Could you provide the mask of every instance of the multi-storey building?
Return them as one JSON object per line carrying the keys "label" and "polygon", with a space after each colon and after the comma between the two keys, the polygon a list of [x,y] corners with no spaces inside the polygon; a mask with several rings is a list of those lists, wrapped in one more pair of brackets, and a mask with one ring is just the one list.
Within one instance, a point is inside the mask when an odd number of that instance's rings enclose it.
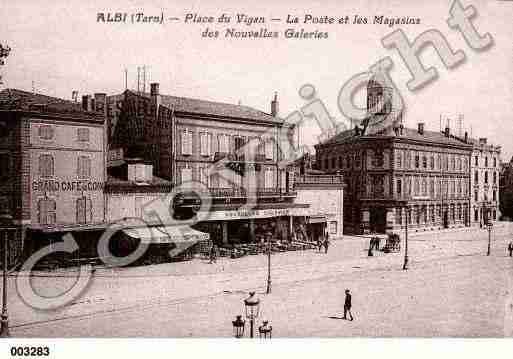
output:
{"label": "multi-storey building", "polygon": [[[253,240],[267,233],[273,234],[274,238],[290,238],[294,224],[294,217],[304,217],[304,210],[309,204],[295,202],[294,176],[295,170],[292,166],[281,166],[282,154],[279,145],[280,139],[287,138],[291,143],[295,130],[278,117],[278,101],[276,95],[271,104],[271,113],[267,113],[245,106],[171,96],[160,95],[158,84],[151,84],[151,94],[144,94],[128,91],[124,93],[119,113],[113,113],[116,122],[110,145],[111,149],[122,148],[127,156],[142,158],[154,164],[155,175],[171,182],[174,188],[194,181],[202,183],[205,190],[201,193],[182,192],[173,205],[175,216],[186,219],[193,216],[202,198],[208,197],[212,204],[207,219],[196,224],[195,228],[210,234],[212,240],[221,243]],[[117,94],[110,104],[120,101]],[[337,235],[341,234],[342,225],[339,223]]]}
{"label": "multi-storey building", "polygon": [[[410,129],[402,126],[402,113],[389,104],[394,104],[391,92],[386,87],[378,88],[385,81],[374,78],[368,84],[368,99],[369,119],[380,124],[377,130],[366,132],[358,127],[338,134],[333,138],[316,146],[318,168],[328,173],[342,173],[346,183],[344,203],[344,230],[349,233],[364,233],[375,232],[382,233],[403,228],[408,220],[409,227],[414,230],[426,230],[469,225],[470,193],[469,163],[472,146],[452,136],[448,127],[444,132],[425,131],[423,123],[419,123],[417,129]],[[386,104],[377,109],[378,113],[373,113],[375,102]]]}
{"label": "multi-storey building", "polygon": [[500,164],[499,187],[500,211],[502,220],[511,220],[513,217],[513,156],[509,162],[505,162]]}
{"label": "multi-storey building", "polygon": [[[20,225],[22,236],[37,237],[37,233],[71,231],[105,222],[105,212],[103,186],[105,179],[105,108],[106,94],[95,94],[95,101],[87,96],[84,105],[61,99],[13,89],[7,89],[0,92],[0,175],[3,179],[0,183],[0,205],[12,214],[16,225]],[[38,244],[28,240],[25,244],[38,246]]]}
{"label": "multi-storey building", "polygon": [[466,141],[472,144],[472,150],[470,171],[471,177],[471,224],[477,226],[482,226],[490,221],[495,221],[499,219],[500,215],[499,205],[500,205],[499,193],[500,157],[501,147],[488,144],[486,138],[479,138],[478,140],[474,139],[469,139]]}

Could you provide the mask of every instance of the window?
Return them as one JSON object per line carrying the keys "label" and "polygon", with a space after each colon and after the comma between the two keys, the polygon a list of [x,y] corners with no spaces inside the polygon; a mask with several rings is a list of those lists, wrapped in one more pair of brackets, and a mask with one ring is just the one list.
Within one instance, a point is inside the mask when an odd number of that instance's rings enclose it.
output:
{"label": "window", "polygon": [[478,210],[475,210],[474,213],[474,221],[478,222],[477,221],[479,220],[478,216],[479,218]]}
{"label": "window", "polygon": [[497,163],[497,161],[495,157],[493,159],[493,167],[496,167]]}
{"label": "window", "polygon": [[430,187],[429,194],[431,198],[434,198],[434,193],[435,189],[434,180],[432,177],[430,180]]}
{"label": "window", "polygon": [[451,156],[451,170],[455,170],[456,168],[456,161],[454,156]]}
{"label": "window", "polygon": [[326,158],[324,160],[324,168],[326,171],[329,167],[329,160],[330,159]]}
{"label": "window", "polygon": [[399,179],[397,181],[397,195],[400,196],[401,196],[402,192],[402,181],[403,180]]}
{"label": "window", "polygon": [[336,167],[336,159],[337,158],[333,157],[331,163],[332,161],[332,168],[335,169]]}
{"label": "window", "polygon": [[475,166],[478,166],[478,156],[475,156]]}
{"label": "window", "polygon": [[427,195],[427,180],[428,179],[424,178],[422,180],[422,195],[425,196]]}
{"label": "window", "polygon": [[478,171],[476,170],[474,174],[474,182],[477,184],[479,181]]}
{"label": "window", "polygon": [[493,184],[496,184],[497,180],[497,173],[495,172],[493,172]]}
{"label": "window", "polygon": [[420,191],[420,189],[419,178],[415,178],[413,195],[419,195]]}
{"label": "window", "polygon": [[430,168],[433,170],[435,166],[434,161],[435,163],[434,158],[434,156],[431,156],[430,159]]}
{"label": "window", "polygon": [[423,167],[423,168],[427,168],[427,157],[425,156],[424,155],[422,159]]}
{"label": "window", "polygon": [[339,168],[343,168],[343,159],[341,155],[339,158],[338,156],[338,166]]}
{"label": "window", "polygon": [[54,174],[54,160],[52,155],[44,154],[43,154],[39,156],[39,173],[40,177],[52,177]]}
{"label": "window", "polygon": [[89,133],[89,129],[87,128],[81,128],[77,129],[77,137],[78,141],[83,142],[89,142],[90,138]]}
{"label": "window", "polygon": [[485,157],[485,167],[488,167],[488,157]]}
{"label": "window", "polygon": [[492,195],[493,193],[493,201],[496,201],[496,192],[494,189]]}
{"label": "window", "polygon": [[397,167],[400,168],[402,167],[402,154],[403,153],[399,152],[398,151],[396,160],[397,162]]}
{"label": "window", "polygon": [[395,220],[396,224],[402,224],[402,208],[400,207],[395,209]]}
{"label": "window", "polygon": [[38,213],[39,223],[45,225],[52,224],[56,224],[56,204],[55,200],[49,198],[45,198],[38,201]]}
{"label": "window", "polygon": [[82,224],[89,223],[92,221],[92,204],[91,200],[85,197],[81,197],[76,200],[76,220],[78,224]]}
{"label": "window", "polygon": [[47,140],[52,140],[54,136],[54,127],[50,125],[40,125],[38,128],[38,137],[39,135],[40,139]]}
{"label": "window", "polygon": [[329,224],[329,233],[334,235],[337,234],[337,221],[330,221]]}
{"label": "window", "polygon": [[264,187],[267,188],[273,188],[274,186],[274,173],[272,169],[271,168],[267,168],[265,172],[264,183]]}
{"label": "window", "polygon": [[208,168],[203,166],[199,168],[199,174],[200,174],[199,178],[200,182],[204,184],[205,186],[209,187],[209,183]]}
{"label": "window", "polygon": [[373,163],[372,163],[374,167],[382,167],[384,163],[384,158],[383,151],[378,149],[374,151]]}
{"label": "window", "polygon": [[415,168],[419,168],[419,155],[415,155]]}
{"label": "window", "polygon": [[9,154],[7,153],[0,153],[0,178],[9,177],[10,175],[10,166],[11,158]]}
{"label": "window", "polygon": [[265,153],[266,159],[272,160],[274,158],[273,153],[274,155],[273,146],[273,142],[271,139],[267,139],[265,143]]}
{"label": "window", "polygon": [[80,156],[78,157],[77,166],[77,174],[79,178],[89,178],[91,175],[91,159],[88,157],[84,156]]}
{"label": "window", "polygon": [[477,201],[478,201],[478,191],[475,191],[474,194],[474,200]]}
{"label": "window", "polygon": [[181,149],[182,155],[192,155],[192,149],[193,145],[192,143],[193,139],[193,135],[192,131],[188,130],[184,130],[182,133],[181,144]]}
{"label": "window", "polygon": [[485,171],[484,176],[484,183],[487,184],[488,184],[488,173],[489,172]]}
{"label": "window", "polygon": [[201,133],[200,136],[200,155],[203,156],[210,156],[211,154],[211,145],[212,135],[208,133]]}
{"label": "window", "polygon": [[192,169],[188,167],[185,167],[181,169],[181,182],[182,184],[189,181],[192,181]]}

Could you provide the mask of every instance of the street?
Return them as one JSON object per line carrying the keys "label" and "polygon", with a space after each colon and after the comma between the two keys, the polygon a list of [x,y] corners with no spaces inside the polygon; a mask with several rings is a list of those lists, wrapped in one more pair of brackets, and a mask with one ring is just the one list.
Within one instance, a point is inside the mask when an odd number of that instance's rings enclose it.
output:
{"label": "street", "polygon": [[[236,316],[244,313],[243,301],[250,290],[256,290],[261,300],[260,313],[256,326],[268,319],[273,327],[273,337],[406,336],[445,336],[492,337],[513,336],[513,317],[511,304],[513,300],[513,259],[507,256],[506,245],[511,239],[511,227],[503,226],[494,230],[491,255],[486,257],[488,233],[484,230],[412,234],[409,242],[410,270],[402,271],[403,253],[375,253],[375,257],[367,257],[368,238],[350,237],[334,240],[327,255],[313,250],[272,254],[272,293],[266,296],[267,258],[263,255],[249,256],[237,259],[219,258],[216,264],[209,264],[207,260],[196,259],[192,261],[131,268],[97,268],[91,286],[70,305],[57,311],[38,311],[27,306],[17,296],[13,277],[9,278],[9,313],[11,336],[19,337],[232,337],[232,321]],[[54,296],[70,287],[74,281],[73,271],[61,270],[49,273],[36,273],[32,281],[38,292],[46,296]],[[354,322],[342,320],[345,288],[352,289]],[[246,322],[246,335],[250,329]]]}

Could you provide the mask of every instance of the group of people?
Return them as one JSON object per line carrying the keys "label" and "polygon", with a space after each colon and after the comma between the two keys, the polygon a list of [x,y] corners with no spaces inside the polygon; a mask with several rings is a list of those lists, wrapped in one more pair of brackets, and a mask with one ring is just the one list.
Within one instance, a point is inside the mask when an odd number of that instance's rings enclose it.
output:
{"label": "group of people", "polygon": [[328,249],[330,244],[328,233],[323,236],[318,237],[317,242],[318,251],[321,252],[323,247],[324,249],[326,254],[328,253]]}

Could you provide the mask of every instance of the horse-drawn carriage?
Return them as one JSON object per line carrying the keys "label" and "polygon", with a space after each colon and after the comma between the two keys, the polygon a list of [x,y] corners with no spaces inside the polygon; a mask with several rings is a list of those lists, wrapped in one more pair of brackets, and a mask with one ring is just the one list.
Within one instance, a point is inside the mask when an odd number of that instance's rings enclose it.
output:
{"label": "horse-drawn carriage", "polygon": [[386,239],[386,241],[385,245],[382,250],[386,253],[395,252],[399,252],[401,248],[400,242],[400,238],[399,234],[393,233],[389,233]]}

